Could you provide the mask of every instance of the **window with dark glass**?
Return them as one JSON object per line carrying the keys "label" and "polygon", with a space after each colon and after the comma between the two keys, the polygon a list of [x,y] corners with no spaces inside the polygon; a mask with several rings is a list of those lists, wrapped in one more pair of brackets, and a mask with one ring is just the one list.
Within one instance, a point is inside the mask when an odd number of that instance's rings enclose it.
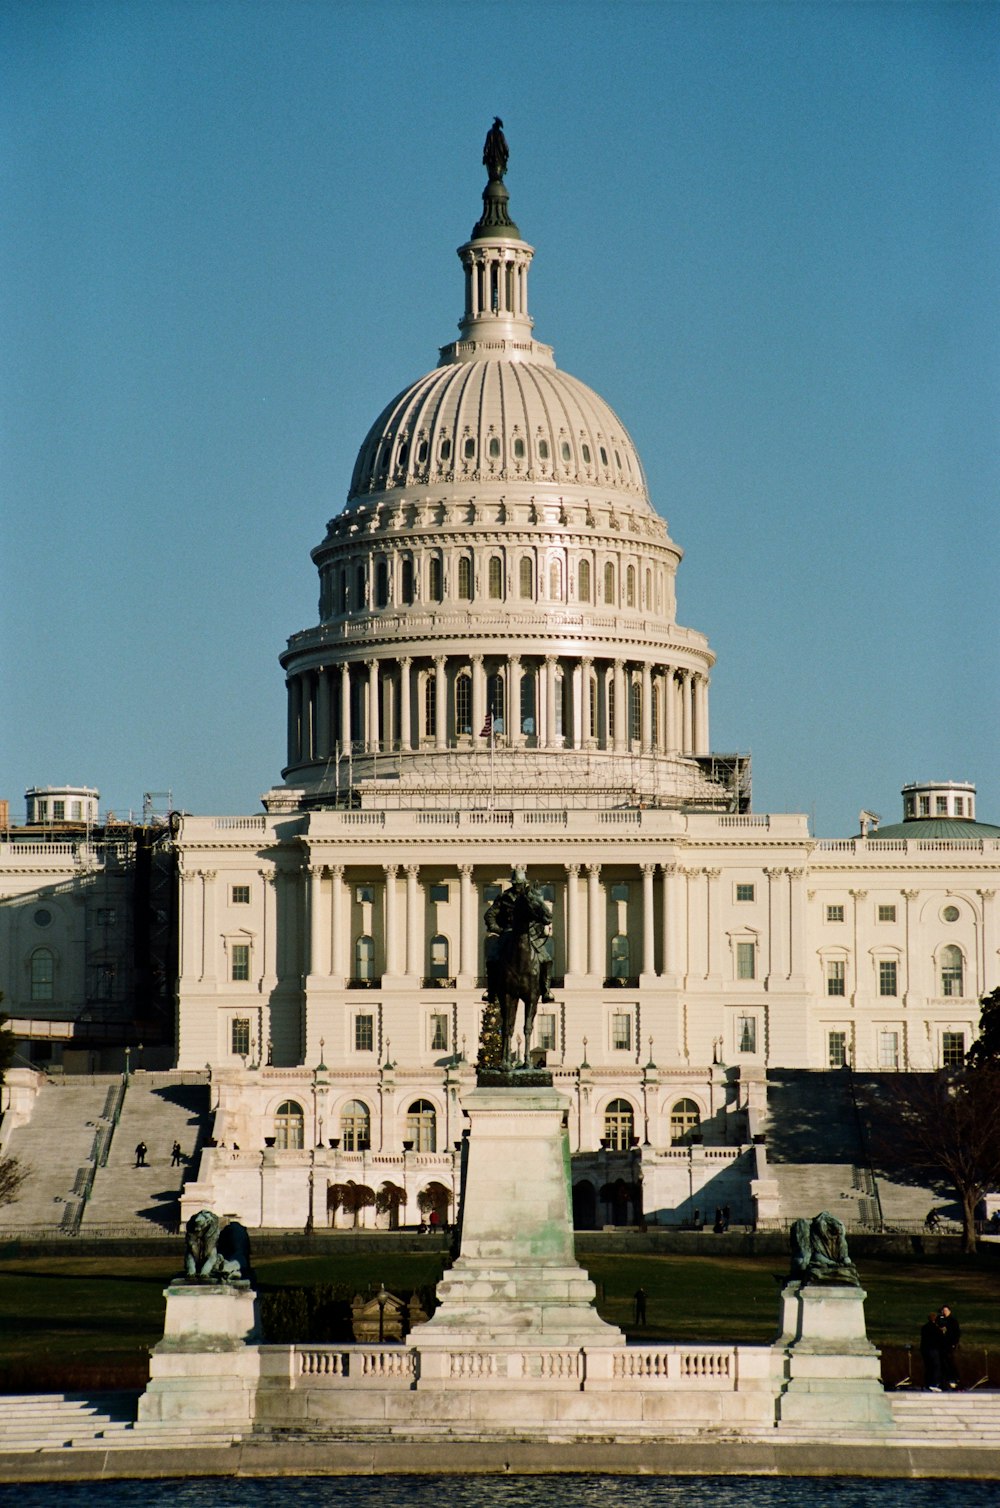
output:
{"label": "window with dark glass", "polygon": [[369,1052],[374,1050],[374,1016],[368,1012],[356,1015],[354,1023],[355,1050],[361,1052]]}
{"label": "window with dark glass", "polygon": [[231,1023],[231,1050],[234,1055],[246,1057],[250,1055],[250,1018],[234,1018]]}
{"label": "window with dark glass", "polygon": [[471,558],[462,555],[458,562],[458,596],[460,600],[471,600],[473,595],[473,571]]}

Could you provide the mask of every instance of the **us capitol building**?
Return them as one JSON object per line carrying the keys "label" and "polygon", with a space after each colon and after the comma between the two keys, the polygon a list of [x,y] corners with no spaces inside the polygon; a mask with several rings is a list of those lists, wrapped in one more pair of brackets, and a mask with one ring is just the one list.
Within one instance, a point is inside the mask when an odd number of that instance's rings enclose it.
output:
{"label": "us capitol building", "polygon": [[360,445],[346,503],[311,554],[319,577],[319,620],[291,637],[281,657],[287,684],[287,766],[256,817],[185,816],[178,821],[177,1068],[211,1071],[216,1146],[207,1148],[183,1207],[238,1211],[247,1224],[410,1223],[431,1210],[453,1217],[464,1122],[460,1096],[473,1085],[484,988],[483,912],[519,863],[552,904],[553,1003],[540,1006],[531,1047],[569,1099],[575,1209],[581,1225],[620,1217],[676,1221],[725,1202],[739,1218],[780,1214],[764,1143],[769,1069],[920,1070],[959,1060],[978,1030],[978,997],[998,983],[1000,828],[976,821],[974,787],[950,781],[907,786],[902,823],[828,841],[810,837],[805,815],[752,813],[748,757],[710,750],[709,692],[714,656],[703,633],[677,623],[675,586],[682,552],[651,503],[642,466],[626,427],[600,396],[557,367],[551,347],[535,340],[527,290],[533,253],[510,216],[503,155],[488,152],[482,215],[459,252],[465,296],[458,332],[433,369],[387,403]]}

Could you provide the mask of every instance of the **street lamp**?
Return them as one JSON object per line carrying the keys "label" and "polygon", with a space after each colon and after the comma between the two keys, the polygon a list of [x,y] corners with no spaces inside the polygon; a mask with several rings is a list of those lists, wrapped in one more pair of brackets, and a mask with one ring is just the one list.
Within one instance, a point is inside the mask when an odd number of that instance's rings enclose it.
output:
{"label": "street lamp", "polygon": [[376,1300],[379,1310],[379,1327],[378,1342],[380,1345],[384,1343],[384,1328],[385,1310],[386,1304],[390,1296],[382,1283],[380,1283],[380,1287],[376,1296]]}

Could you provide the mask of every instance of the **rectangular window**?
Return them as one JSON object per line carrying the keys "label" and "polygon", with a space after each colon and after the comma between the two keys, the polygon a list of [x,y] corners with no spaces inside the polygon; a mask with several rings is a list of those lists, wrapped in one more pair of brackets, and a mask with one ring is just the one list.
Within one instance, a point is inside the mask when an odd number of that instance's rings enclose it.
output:
{"label": "rectangular window", "polygon": [[234,1055],[243,1056],[250,1056],[250,1018],[234,1018],[231,1023],[231,1050]]}
{"label": "rectangular window", "polygon": [[935,805],[936,815],[944,816],[947,815],[947,798],[942,796],[935,797]]}
{"label": "rectangular window", "polygon": [[739,1016],[737,1020],[737,1037],[738,1051],[742,1053],[755,1053],[757,1049],[757,1022],[754,1016]]}
{"label": "rectangular window", "polygon": [[629,896],[629,887],[627,883],[618,883],[611,886],[611,899],[615,902],[628,902]]}
{"label": "rectangular window", "polygon": [[444,1013],[436,1013],[431,1015],[429,1019],[430,1027],[430,1051],[448,1051],[448,1016]]}
{"label": "rectangular window", "polygon": [[631,1050],[631,1014],[623,1012],[617,1012],[612,1015],[611,1022],[611,1040],[612,1050]]}
{"label": "rectangular window", "polygon": [[891,923],[896,921],[896,906],[893,904],[879,904],[877,908],[877,920],[881,923]]}
{"label": "rectangular window", "polygon": [[833,1068],[840,1068],[845,1065],[847,1054],[847,1035],[845,1031],[830,1031],[828,1035],[828,1067]]}
{"label": "rectangular window", "polygon": [[[71,804],[71,814],[72,820],[77,821],[82,820],[82,803],[74,800]],[[961,803],[960,799],[956,803],[956,810],[960,815],[961,811]]]}
{"label": "rectangular window", "polygon": [[374,1050],[374,1016],[367,1013],[357,1014],[354,1023],[354,1043],[355,1051],[362,1052],[370,1052]]}
{"label": "rectangular window", "polygon": [[241,943],[232,944],[231,955],[231,980],[238,982],[250,981],[250,945]]}
{"label": "rectangular window", "polygon": [[556,1047],[556,1026],[554,1013],[539,1013],[536,1017],[535,1035],[536,1039],[536,1046],[540,1049],[554,1051]]}
{"label": "rectangular window", "polygon": [[234,905],[248,905],[250,902],[250,886],[242,884],[234,884],[231,888],[231,903]]}
{"label": "rectangular window", "polygon": [[65,802],[62,800],[54,800],[53,805],[53,821],[62,821],[65,817]]}
{"label": "rectangular window", "polygon": [[441,883],[439,884],[431,884],[429,893],[431,902],[442,903],[449,901],[449,884]]}
{"label": "rectangular window", "polygon": [[881,1069],[898,1069],[899,1063],[899,1037],[897,1031],[882,1031],[879,1036],[879,1064]]}
{"label": "rectangular window", "polygon": [[826,918],[827,922],[844,922],[845,909],[843,904],[826,905]]}
{"label": "rectangular window", "polygon": [[942,1063],[944,1067],[959,1067],[963,1064],[965,1057],[965,1032],[945,1031],[942,1035]]}
{"label": "rectangular window", "polygon": [[755,898],[755,885],[752,883],[737,883],[735,897],[737,902],[752,902]]}
{"label": "rectangular window", "polygon": [[964,816],[964,798],[960,797],[955,797],[955,815],[959,817]]}
{"label": "rectangular window", "polygon": [[919,816],[924,817],[930,815],[930,800],[929,796],[919,796]]}
{"label": "rectangular window", "polygon": [[826,984],[826,992],[828,996],[844,996],[846,991],[846,960],[836,959],[827,961]]}
{"label": "rectangular window", "polygon": [[755,964],[756,946],[754,942],[737,942],[736,949],[736,977],[741,980],[753,980],[756,976]]}
{"label": "rectangular window", "polygon": [[374,888],[370,885],[358,885],[355,889],[355,898],[358,903],[373,903],[374,899]]}
{"label": "rectangular window", "polygon": [[879,976],[879,996],[897,996],[897,960],[879,960],[878,966]]}

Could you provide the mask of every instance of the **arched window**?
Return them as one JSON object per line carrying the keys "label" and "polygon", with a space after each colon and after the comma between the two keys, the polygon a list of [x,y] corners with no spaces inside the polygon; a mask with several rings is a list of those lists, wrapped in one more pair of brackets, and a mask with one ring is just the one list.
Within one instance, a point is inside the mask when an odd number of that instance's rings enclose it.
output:
{"label": "arched window", "polygon": [[449,942],[447,937],[442,934],[438,934],[432,937],[430,944],[430,977],[435,980],[450,978],[449,955]]}
{"label": "arched window", "polygon": [[539,439],[537,447],[538,451],[538,456],[540,460],[545,461],[549,460],[549,448],[548,441],[544,439]]}
{"label": "arched window", "polygon": [[612,603],[616,601],[615,580],[615,570],[613,562],[606,562],[604,570],[604,598],[606,603]]}
{"label": "arched window", "polygon": [[424,695],[424,731],[426,736],[435,737],[437,716],[436,697],[437,691],[435,674],[431,673],[426,677]]}
{"label": "arched window", "polygon": [[52,952],[45,948],[38,948],[32,954],[30,960],[30,1000],[35,1001],[52,1001],[54,997],[54,958]]}
{"label": "arched window", "polygon": [[503,571],[501,558],[497,556],[492,556],[489,561],[488,576],[488,583],[489,597],[494,600],[501,600],[503,595]]}
{"label": "arched window", "polygon": [[434,555],[430,557],[428,578],[429,586],[429,599],[434,602],[441,602],[443,597],[443,570],[440,556]]}
{"label": "arched window", "polygon": [[351,1100],[345,1104],[341,1113],[340,1125],[342,1149],[347,1152],[356,1152],[368,1149],[370,1145],[370,1113],[366,1104],[358,1100]]}
{"label": "arched window", "polygon": [[406,556],[401,563],[401,600],[404,605],[411,605],[414,601],[414,571],[412,558]]}
{"label": "arched window", "polygon": [[589,602],[591,598],[591,568],[589,560],[580,560],[578,570],[578,594],[579,600]]}
{"label": "arched window", "polygon": [[301,1150],[304,1145],[304,1114],[301,1106],[294,1101],[286,1100],[278,1108],[275,1118],[275,1145],[277,1149],[290,1150]]}
{"label": "arched window", "polygon": [[689,1098],[683,1098],[674,1104],[670,1113],[670,1137],[672,1146],[688,1144],[700,1125],[700,1113],[696,1102]]}
{"label": "arched window", "polygon": [[633,681],[630,687],[630,736],[633,741],[640,741],[642,734],[642,687],[638,681]]}
{"label": "arched window", "polygon": [[645,605],[647,610],[651,610],[653,606],[652,595],[652,573],[648,568],[645,573]]}
{"label": "arched window", "polygon": [[521,733],[532,735],[536,732],[537,725],[536,718],[536,675],[534,670],[527,670],[522,675],[520,697],[521,704],[520,711]]}
{"label": "arched window", "polygon": [[525,443],[522,438],[516,437],[513,442],[513,452],[515,460],[523,460],[525,456]]}
{"label": "arched window", "polygon": [[627,935],[619,933],[611,938],[611,977],[615,979],[627,979],[630,975],[630,960],[629,939]]}
{"label": "arched window", "polygon": [[493,436],[489,438],[488,449],[488,454],[490,459],[495,460],[500,458],[500,441],[498,437]]}
{"label": "arched window", "polygon": [[604,1114],[604,1139],[609,1150],[621,1151],[628,1150],[634,1135],[634,1109],[628,1100],[620,1098],[610,1102]]}
{"label": "arched window", "polygon": [[493,731],[497,734],[502,734],[505,730],[505,692],[503,674],[497,673],[488,677],[487,696],[487,706],[493,717]]}
{"label": "arched window", "polygon": [[348,609],[348,577],[346,569],[342,568],[339,573],[339,609],[340,613],[346,613]]}
{"label": "arched window", "polygon": [[451,457],[451,442],[450,438],[443,438],[441,442],[439,454],[441,461],[448,461]]}
{"label": "arched window", "polygon": [[458,596],[460,600],[471,601],[473,594],[473,579],[472,560],[466,556],[461,556],[458,563]]}
{"label": "arched window", "polygon": [[355,946],[355,978],[364,981],[371,981],[374,977],[375,951],[373,938],[366,934],[358,937]]}
{"label": "arched window", "polygon": [[964,962],[961,950],[957,945],[947,945],[940,951],[942,996],[962,996],[964,992]]}
{"label": "arched window", "polygon": [[554,560],[550,563],[549,574],[549,598],[553,601],[562,601],[562,577],[561,562]]}
{"label": "arched window", "polygon": [[522,556],[519,567],[519,588],[521,598],[532,599],[534,595],[534,583],[533,562],[529,556]]}
{"label": "arched window", "polygon": [[376,566],[376,603],[379,608],[386,608],[388,601],[388,570],[387,563],[383,560],[379,560]]}
{"label": "arched window", "polygon": [[634,566],[629,565],[626,574],[626,598],[628,607],[635,607],[636,603],[636,574]]}
{"label": "arched window", "polygon": [[659,682],[652,688],[651,705],[651,736],[653,748],[659,748],[659,729],[660,725],[659,708]]}
{"label": "arched window", "polygon": [[471,721],[471,676],[466,672],[462,672],[455,679],[455,729],[457,734],[468,734],[472,732]]}
{"label": "arched window", "polygon": [[422,1099],[412,1103],[407,1113],[406,1122],[406,1140],[413,1142],[413,1149],[418,1152],[436,1152],[436,1114],[433,1106],[429,1101]]}
{"label": "arched window", "polygon": [[589,735],[591,739],[596,739],[598,735],[598,681],[596,675],[592,675],[590,679],[589,718]]}
{"label": "arched window", "polygon": [[367,574],[365,564],[357,564],[355,575],[355,604],[359,609],[367,604]]}

